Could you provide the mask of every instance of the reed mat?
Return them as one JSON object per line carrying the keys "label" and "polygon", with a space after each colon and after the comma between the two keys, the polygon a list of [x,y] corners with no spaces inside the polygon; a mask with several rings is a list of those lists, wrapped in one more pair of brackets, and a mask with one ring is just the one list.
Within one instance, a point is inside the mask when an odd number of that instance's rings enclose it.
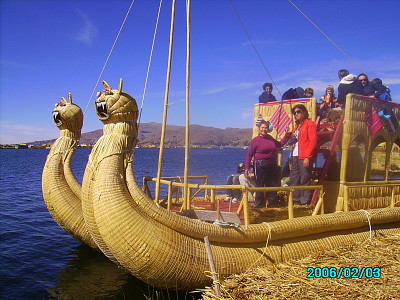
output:
{"label": "reed mat", "polygon": [[[233,299],[237,300],[246,299],[329,299],[400,299],[400,235],[395,235],[374,237],[352,247],[345,248],[328,251],[314,257],[309,257],[299,260],[290,261],[283,264],[254,269],[238,275],[233,275],[221,282],[221,297],[217,297],[214,290],[210,288],[203,290],[203,299]],[[309,267],[330,268],[358,268],[375,267],[380,268],[381,274],[379,278],[342,278],[307,278]]]}

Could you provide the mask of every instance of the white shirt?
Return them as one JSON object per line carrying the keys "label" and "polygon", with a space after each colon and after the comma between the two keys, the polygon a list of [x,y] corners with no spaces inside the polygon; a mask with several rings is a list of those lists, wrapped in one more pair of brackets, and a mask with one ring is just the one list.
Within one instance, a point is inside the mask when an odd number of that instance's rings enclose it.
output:
{"label": "white shirt", "polygon": [[[296,156],[300,155],[298,153],[298,141],[297,141],[295,145],[294,144],[293,152],[292,156]],[[295,136],[297,140],[298,140],[299,133],[299,127],[294,133]]]}

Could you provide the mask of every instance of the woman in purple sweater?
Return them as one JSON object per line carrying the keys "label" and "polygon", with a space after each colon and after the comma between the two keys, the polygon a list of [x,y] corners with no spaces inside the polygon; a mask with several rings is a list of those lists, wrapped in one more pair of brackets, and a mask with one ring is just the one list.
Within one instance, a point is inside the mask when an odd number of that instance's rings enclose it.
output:
{"label": "woman in purple sweater", "polygon": [[[277,148],[283,147],[286,143],[289,137],[288,133],[280,142],[271,137],[268,133],[272,131],[272,127],[269,122],[262,120],[259,126],[259,135],[252,140],[246,157],[245,166],[245,176],[249,177],[250,162],[254,158],[254,165],[256,184],[257,187],[274,187],[280,185],[280,179],[279,168],[277,162]],[[277,192],[268,192],[268,207],[272,208],[280,206],[277,200]],[[255,208],[261,208],[266,206],[266,203],[263,192],[256,192]]]}

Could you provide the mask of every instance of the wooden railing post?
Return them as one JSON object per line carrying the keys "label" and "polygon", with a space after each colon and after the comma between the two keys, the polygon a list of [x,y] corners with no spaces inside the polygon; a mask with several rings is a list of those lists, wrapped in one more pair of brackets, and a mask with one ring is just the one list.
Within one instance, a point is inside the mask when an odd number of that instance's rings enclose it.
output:
{"label": "wooden railing post", "polygon": [[172,182],[173,181],[169,182],[168,187],[168,193],[167,208],[168,211],[171,211],[172,201],[172,193],[173,195],[172,186]]}
{"label": "wooden railing post", "polygon": [[395,194],[394,189],[395,191],[395,186],[392,186],[391,201],[390,207],[394,207],[395,205]]}
{"label": "wooden railing post", "polygon": [[345,212],[349,211],[349,198],[348,200],[349,194],[349,186],[345,185],[344,188],[344,204],[343,211]]}
{"label": "wooden railing post", "polygon": [[293,208],[293,191],[295,190],[291,189],[290,189],[289,193],[288,202],[288,217],[289,219],[293,219],[294,215]]}
{"label": "wooden railing post", "polygon": [[244,221],[245,225],[249,225],[250,223],[249,212],[248,195],[247,187],[246,186],[242,195],[242,202],[244,213]]}

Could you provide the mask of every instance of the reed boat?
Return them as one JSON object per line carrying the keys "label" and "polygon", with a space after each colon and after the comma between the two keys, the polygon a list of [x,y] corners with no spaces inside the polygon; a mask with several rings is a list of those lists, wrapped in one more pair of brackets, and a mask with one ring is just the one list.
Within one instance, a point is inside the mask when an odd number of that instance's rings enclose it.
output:
{"label": "reed boat", "polygon": [[77,240],[86,244],[95,249],[98,249],[89,232],[86,227],[83,217],[81,199],[81,186],[73,173],[71,166],[71,162],[76,150],[81,135],[81,131],[83,123],[83,114],[81,108],[72,102],[72,97],[70,93],[67,100],[63,97],[53,110],[52,114],[54,123],[60,129],[60,136],[51,147],[45,163],[42,175],[42,190],[44,201],[49,212],[57,224]]}
{"label": "reed boat", "polygon": [[[101,94],[95,105],[98,118],[104,123],[104,134],[94,146],[85,172],[82,188],[83,215],[93,238],[104,254],[131,272],[134,276],[156,287],[174,289],[191,289],[203,287],[212,282],[206,271],[210,270],[205,237],[209,240],[215,268],[215,273],[222,277],[241,272],[253,267],[276,263],[308,255],[319,251],[353,244],[376,234],[400,233],[400,216],[399,197],[400,180],[372,182],[367,181],[351,182],[339,180],[335,185],[336,189],[321,194],[315,206],[315,215],[295,218],[289,215],[289,219],[259,224],[219,224],[188,217],[163,207],[149,197],[136,183],[132,166],[137,134],[137,106],[133,97],[123,92],[121,79],[118,89],[113,89],[105,82],[106,92]],[[349,146],[359,135],[365,138],[368,146],[374,145],[374,141],[368,133],[368,128],[360,118],[363,111],[370,101],[351,94],[348,98],[348,107],[354,108],[351,114],[347,108],[341,145],[342,155],[341,163],[350,164],[345,152]],[[389,146],[399,142],[400,130],[390,134],[381,128],[380,138],[385,138]],[[265,106],[256,105],[257,117],[261,111],[267,116],[282,103]],[[247,192],[253,190],[243,186],[237,186],[243,190],[243,211],[248,214]],[[392,112],[399,116],[399,104],[376,103],[381,106],[391,105]],[[192,204],[188,193],[189,201],[182,203],[183,211],[191,210]],[[335,213],[325,213],[320,207],[335,207]],[[308,106],[314,105],[314,99],[305,99],[302,103]],[[286,109],[298,101],[297,99],[280,106]],[[195,186],[215,191],[219,186]],[[293,205],[289,196],[288,211],[293,210]],[[291,192],[298,187],[279,188]],[[309,187],[324,190],[323,184]],[[346,176],[346,168],[342,168],[341,176]],[[215,201],[215,192],[208,198]],[[256,190],[269,188],[252,188]]]}
{"label": "reed boat", "polygon": [[[291,108],[298,103],[305,105],[318,128],[318,145],[325,159],[322,167],[315,169],[315,184],[306,187],[302,186],[255,188],[239,185],[229,186],[242,192],[242,201],[235,211],[224,211],[218,191],[228,186],[191,182],[196,176],[189,176],[187,166],[189,147],[189,122],[186,123],[185,167],[184,176],[165,178],[161,177],[168,99],[169,74],[168,70],[157,178],[145,177],[141,188],[136,181],[133,168],[133,153],[138,137],[138,106],[133,96],[123,90],[123,80],[119,81],[118,88],[114,89],[103,80],[104,91],[99,93],[95,103],[95,110],[98,118],[104,124],[102,136],[93,147],[85,170],[80,197],[82,201],[82,213],[87,229],[98,248],[109,258],[146,283],[159,288],[185,290],[200,288],[216,282],[221,278],[259,266],[273,264],[307,256],[322,251],[350,245],[377,235],[400,234],[400,180],[390,176],[389,168],[395,157],[398,162],[400,139],[400,107],[398,103],[385,102],[351,94],[347,96],[345,110],[335,122],[324,123],[316,117],[316,98],[286,100],[254,105],[254,136],[257,131],[256,123],[259,118],[270,120],[279,110],[279,116],[291,114]],[[260,213],[284,213],[284,218],[256,223],[249,217],[252,211],[249,201],[249,192],[278,190],[287,194],[287,205],[280,209],[261,209]],[[308,216],[299,216],[299,207],[293,206],[293,190],[310,189],[314,192]],[[382,179],[370,175],[375,168],[375,151],[378,147],[383,158],[383,166],[379,166]],[[49,190],[57,184],[61,167],[54,167],[54,180],[46,182],[44,190]],[[378,114],[383,111],[397,120],[397,124],[381,119]],[[329,172],[336,158],[338,178],[331,178]],[[168,69],[171,64],[173,28],[171,24],[170,47]],[[273,132],[279,140],[281,134],[279,121]],[[161,185],[165,185],[168,191],[166,198],[161,197]],[[150,181],[155,183],[154,199],[149,186]],[[200,198],[209,204],[206,208],[201,207]],[[288,126],[294,126],[290,116]]]}

